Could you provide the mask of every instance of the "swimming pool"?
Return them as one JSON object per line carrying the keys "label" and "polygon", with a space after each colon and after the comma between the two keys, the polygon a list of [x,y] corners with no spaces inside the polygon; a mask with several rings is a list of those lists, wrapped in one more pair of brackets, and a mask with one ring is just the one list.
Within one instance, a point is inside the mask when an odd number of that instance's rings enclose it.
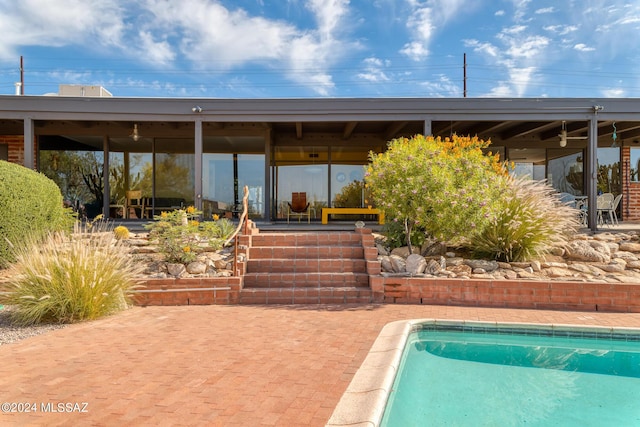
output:
{"label": "swimming pool", "polygon": [[640,331],[626,328],[578,327],[554,325],[505,324],[459,321],[420,320],[387,325],[341,400],[328,425],[345,425],[358,422],[384,426],[441,425],[459,426],[508,425],[581,425],[640,425]]}

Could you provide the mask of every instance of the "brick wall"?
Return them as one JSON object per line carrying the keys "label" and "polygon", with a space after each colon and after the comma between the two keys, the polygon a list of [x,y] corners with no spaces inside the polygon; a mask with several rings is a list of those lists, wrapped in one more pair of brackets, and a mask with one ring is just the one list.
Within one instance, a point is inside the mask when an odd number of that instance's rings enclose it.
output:
{"label": "brick wall", "polygon": [[[241,277],[216,277],[214,278],[185,278],[149,279],[140,290],[144,292],[134,293],[134,304],[142,306],[175,305],[184,305],[237,304],[239,300],[239,294],[241,283]],[[229,289],[217,289],[211,290],[211,288],[231,288]]]}
{"label": "brick wall", "polygon": [[0,136],[0,144],[4,145],[8,145],[8,162],[24,165],[24,151],[23,136]]}
{"label": "brick wall", "polygon": [[384,303],[422,304],[464,306],[517,308],[565,310],[620,312],[640,312],[640,284],[621,284],[578,282],[508,280],[455,279],[388,277],[370,277],[371,288],[375,292],[384,292]]}

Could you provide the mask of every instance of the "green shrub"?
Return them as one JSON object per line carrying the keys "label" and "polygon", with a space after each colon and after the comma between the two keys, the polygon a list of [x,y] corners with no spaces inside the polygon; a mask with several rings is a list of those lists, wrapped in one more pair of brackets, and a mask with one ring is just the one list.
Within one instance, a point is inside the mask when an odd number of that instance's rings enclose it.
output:
{"label": "green shrub", "polygon": [[73,223],[73,217],[70,209],[63,208],[63,200],[60,190],[55,183],[41,174],[19,165],[0,161],[0,268],[6,267],[15,260],[15,252],[20,250],[30,238],[41,238],[51,231],[70,230]]}
{"label": "green shrub", "polygon": [[555,190],[545,182],[519,178],[521,179],[508,178],[509,185],[496,204],[492,218],[484,228],[470,239],[469,246],[476,256],[504,261],[518,261],[529,260],[547,252],[555,244],[565,243],[568,234],[574,232],[579,226],[576,210],[562,203],[555,194]]}
{"label": "green shrub", "polygon": [[386,152],[378,154],[370,152],[370,163],[365,174],[365,178],[377,207],[385,211],[388,221],[399,223],[405,230],[405,236],[411,236],[414,228],[424,229],[429,235],[452,244],[461,244],[486,224],[493,209],[492,205],[502,190],[507,170],[495,155],[486,155],[482,152],[490,143],[474,138],[455,136],[444,139],[418,135],[410,139],[397,139],[390,142]]}
{"label": "green shrub", "polygon": [[215,221],[200,222],[198,219],[202,213],[193,207],[189,207],[185,209],[179,209],[169,212],[164,212],[160,215],[153,218],[157,221],[146,226],[150,231],[149,236],[150,240],[156,241],[159,249],[165,256],[168,262],[185,264],[194,261],[199,253],[207,246],[216,249],[222,248],[225,239],[235,231],[233,224],[228,219],[219,219]]}
{"label": "green shrub", "polygon": [[133,263],[127,247],[120,241],[115,239],[112,232],[76,225],[74,232],[70,236],[60,233],[51,233],[42,241],[33,240],[17,252],[17,266],[19,274],[10,280],[7,294],[2,303],[12,306],[11,315],[14,323],[24,325],[40,323],[67,323],[93,319],[127,308],[130,298],[129,293],[135,285],[135,277],[139,272],[140,267]]}
{"label": "green shrub", "polygon": [[[404,225],[397,222],[386,222],[382,229],[382,233],[386,238],[386,244],[392,249],[407,245],[407,239]],[[424,242],[425,242],[427,235],[424,229],[420,227],[413,227],[411,231],[410,241],[412,246],[421,247]]]}

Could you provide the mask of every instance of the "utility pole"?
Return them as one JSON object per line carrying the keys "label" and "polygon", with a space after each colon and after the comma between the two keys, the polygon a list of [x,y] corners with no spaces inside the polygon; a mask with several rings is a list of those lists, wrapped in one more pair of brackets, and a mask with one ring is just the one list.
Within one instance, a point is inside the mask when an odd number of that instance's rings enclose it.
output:
{"label": "utility pole", "polygon": [[467,70],[466,53],[464,53],[463,58],[463,97],[466,98],[467,96]]}
{"label": "utility pole", "polygon": [[21,54],[20,59],[20,85],[21,83],[20,90],[20,95],[24,95],[24,72],[23,57]]}

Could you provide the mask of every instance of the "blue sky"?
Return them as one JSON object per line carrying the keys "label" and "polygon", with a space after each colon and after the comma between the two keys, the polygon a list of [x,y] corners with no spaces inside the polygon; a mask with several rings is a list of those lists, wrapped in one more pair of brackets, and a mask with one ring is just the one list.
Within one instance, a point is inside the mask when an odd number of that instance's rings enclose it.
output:
{"label": "blue sky", "polygon": [[38,95],[57,92],[59,84],[102,85],[116,96],[256,98],[361,97],[463,97],[463,54],[467,54],[467,97],[640,97],[640,0],[350,0],[0,0],[0,94],[13,94],[19,78],[20,55],[24,58],[25,95]]}

